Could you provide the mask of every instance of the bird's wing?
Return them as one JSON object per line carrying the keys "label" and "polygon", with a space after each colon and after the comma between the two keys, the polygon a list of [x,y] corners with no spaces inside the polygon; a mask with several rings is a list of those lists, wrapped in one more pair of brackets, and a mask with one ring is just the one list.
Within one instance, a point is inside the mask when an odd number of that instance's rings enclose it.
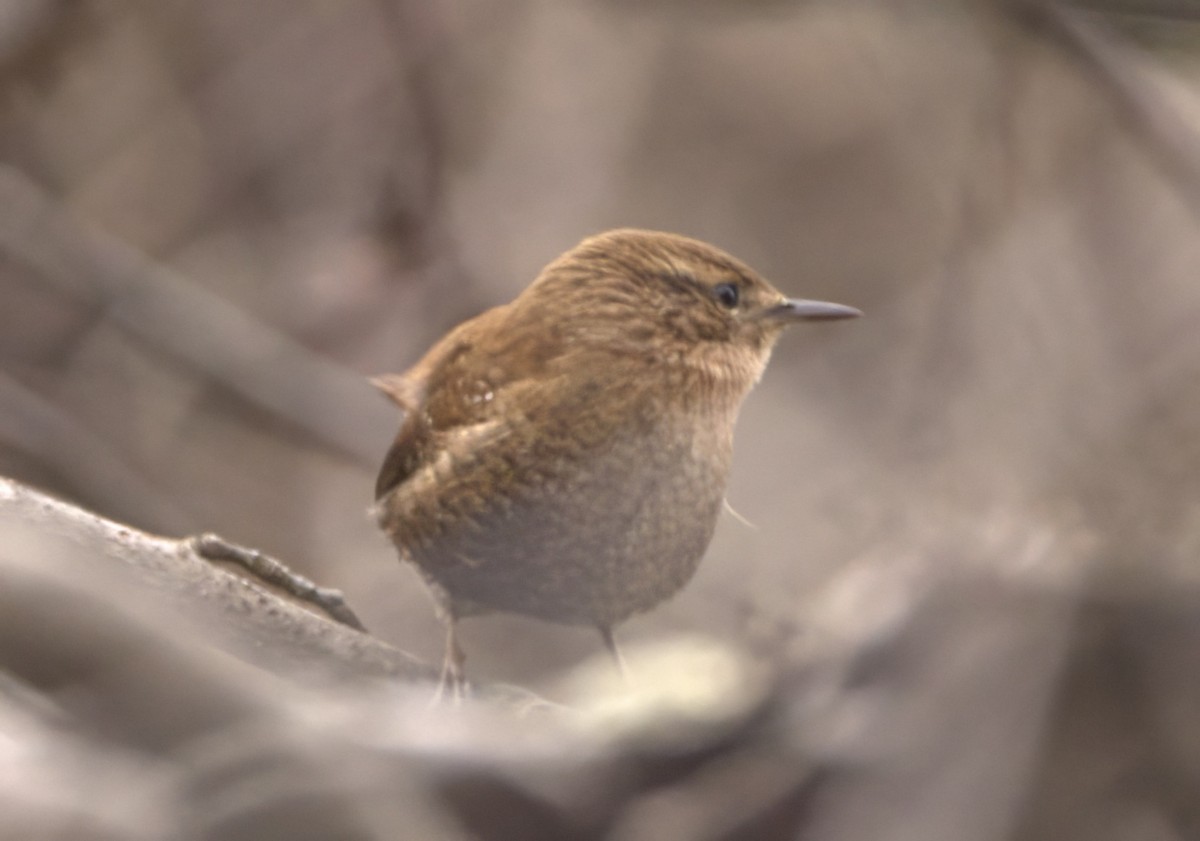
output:
{"label": "bird's wing", "polygon": [[449,442],[456,442],[456,449],[469,448],[472,443],[497,432],[504,407],[523,402],[522,393],[541,390],[547,369],[564,354],[564,342],[554,324],[516,324],[509,307],[498,307],[460,325],[438,342],[421,361],[403,374],[378,377],[371,381],[406,412],[403,423],[376,479],[376,499],[382,498],[434,459],[439,449]]}

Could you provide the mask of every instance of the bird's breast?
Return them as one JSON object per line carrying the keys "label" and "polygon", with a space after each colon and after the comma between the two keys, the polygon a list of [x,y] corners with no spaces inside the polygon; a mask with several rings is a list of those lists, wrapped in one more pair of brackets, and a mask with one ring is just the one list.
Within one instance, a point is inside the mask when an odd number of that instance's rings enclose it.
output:
{"label": "bird's breast", "polygon": [[[731,456],[730,422],[672,412],[654,404],[648,412],[601,435],[582,417],[580,431],[586,440],[574,440],[562,430],[536,441],[537,430],[520,424],[482,441],[492,445],[438,463],[439,481],[432,483],[414,507],[441,517],[444,527],[434,536],[402,548],[447,593],[479,608],[514,612],[569,624],[613,624],[648,609],[675,593],[691,578],[710,541],[723,497]],[[472,510],[465,513],[454,488],[468,488]],[[488,473],[488,493],[478,494],[479,477]]]}

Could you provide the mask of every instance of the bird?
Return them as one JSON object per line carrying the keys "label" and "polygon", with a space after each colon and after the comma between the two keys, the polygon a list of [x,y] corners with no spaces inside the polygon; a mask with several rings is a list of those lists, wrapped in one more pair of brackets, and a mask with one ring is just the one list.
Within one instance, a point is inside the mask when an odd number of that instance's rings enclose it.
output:
{"label": "bird", "polygon": [[619,228],[589,237],[548,264],[516,298],[455,326],[407,371],[370,380],[403,411],[402,422],[375,481],[374,517],[405,561],[414,564],[433,594],[447,633],[437,697],[448,691],[461,698],[467,686],[456,625],[464,617],[496,612],[513,613],[559,624],[595,627],[619,667],[622,663],[613,628],[673,596],[692,578],[714,534],[731,464],[734,424],[744,399],[759,380],[779,336],[791,323],[855,318],[859,309],[829,302],[788,298],[749,266],[713,245],[675,233]]}

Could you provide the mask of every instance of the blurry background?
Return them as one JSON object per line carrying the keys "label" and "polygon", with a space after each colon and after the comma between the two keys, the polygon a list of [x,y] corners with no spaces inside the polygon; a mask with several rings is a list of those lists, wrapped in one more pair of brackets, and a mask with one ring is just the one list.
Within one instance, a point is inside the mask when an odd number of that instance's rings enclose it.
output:
{"label": "blurry background", "polygon": [[[150,2],[6,1],[0,8],[0,470],[142,528],[175,536],[208,529],[276,555],[328,585],[340,587],[374,633],[428,659],[440,656],[441,633],[418,578],[402,566],[367,516],[374,474],[399,418],[360,378],[407,367],[453,323],[515,296],[546,262],[584,236],[615,225],[661,228],[707,239],[745,259],[790,294],[841,301],[867,311],[862,321],[789,333],[740,421],[730,502],[753,526],[725,516],[699,578],[676,600],[621,630],[627,641],[666,630],[704,630],[765,650],[802,630],[804,600],[847,564],[938,548],[939,564],[992,563],[996,535],[1044,533],[1078,543],[1113,570],[1166,565],[1193,576],[1200,531],[1195,501],[1200,479],[1200,144],[1200,29],[1192,3],[1094,2],[1069,27],[1051,6],[995,2],[536,2],[532,0],[157,0]],[[472,675],[525,682],[599,649],[593,633],[498,616],[463,626]]]}

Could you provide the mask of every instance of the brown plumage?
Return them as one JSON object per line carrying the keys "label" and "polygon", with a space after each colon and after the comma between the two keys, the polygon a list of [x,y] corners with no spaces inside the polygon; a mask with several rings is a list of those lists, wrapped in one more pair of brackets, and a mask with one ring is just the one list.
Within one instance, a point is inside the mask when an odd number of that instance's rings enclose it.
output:
{"label": "brown plumage", "polygon": [[742,400],[760,377],[778,335],[793,320],[853,318],[859,311],[836,304],[789,300],[747,266],[712,246],[673,234],[619,229],[588,239],[550,264],[518,298],[455,327],[408,372],[373,381],[406,412],[399,433],[381,468],[376,487],[378,521],[405,559],[419,567],[443,608],[448,630],[443,678],[462,690],[462,655],[453,636],[455,619],[479,612],[508,611],[559,623],[596,626],[615,655],[612,627],[670,597],[690,579],[711,538],[723,498],[731,458],[733,425]]}

